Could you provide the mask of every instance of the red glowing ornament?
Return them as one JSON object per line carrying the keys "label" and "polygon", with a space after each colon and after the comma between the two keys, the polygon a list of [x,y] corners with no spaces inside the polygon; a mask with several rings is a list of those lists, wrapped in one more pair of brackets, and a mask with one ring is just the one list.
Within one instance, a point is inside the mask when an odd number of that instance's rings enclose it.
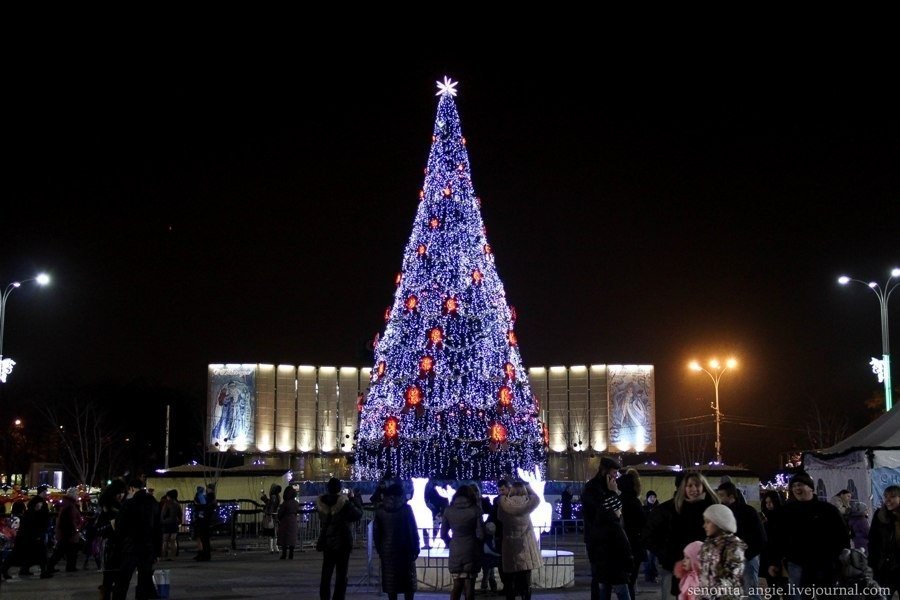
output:
{"label": "red glowing ornament", "polygon": [[433,230],[437,229],[440,225],[440,220],[436,217],[432,217],[429,222],[429,228]]}
{"label": "red glowing ornament", "polygon": [[379,381],[385,375],[386,369],[386,365],[385,361],[379,361],[377,367],[376,372],[376,376]]}
{"label": "red glowing ornament", "polygon": [[357,401],[356,405],[357,407],[358,413],[361,413],[365,404],[365,398],[364,394],[360,392],[357,396]]}
{"label": "red glowing ornament", "polygon": [[419,256],[423,256],[426,252],[427,248],[425,244],[419,244],[417,248],[417,253]]}
{"label": "red glowing ornament", "polygon": [[472,280],[474,284],[480,284],[483,279],[483,275],[480,270],[477,268],[473,271],[472,276]]}
{"label": "red glowing ornament", "polygon": [[550,437],[549,434],[549,429],[546,423],[542,423],[542,432],[543,442],[545,446],[549,446]]}
{"label": "red glowing ornament", "polygon": [[399,418],[392,416],[386,419],[383,429],[384,429],[384,446],[393,447],[399,447]]}
{"label": "red glowing ornament", "polygon": [[386,307],[385,311],[384,312],[384,321],[387,322],[390,320],[391,312],[391,307]]}
{"label": "red glowing ornament", "polygon": [[428,340],[427,347],[432,348],[442,349],[443,345],[443,330],[439,327],[435,327],[429,330],[428,336]]}
{"label": "red glowing ornament", "polygon": [[511,305],[509,307],[510,314],[510,318],[513,323],[517,320],[517,312],[515,307]]}
{"label": "red glowing ornament", "polygon": [[399,286],[401,284],[402,280],[402,273],[398,272],[395,277],[395,285]]}
{"label": "red glowing ornament", "polygon": [[415,410],[418,417],[424,412],[424,408],[422,404],[423,396],[423,391],[417,386],[411,385],[407,387],[405,394],[405,405],[401,412],[403,414],[407,413],[411,410]]}
{"label": "red glowing ornament", "polygon": [[516,379],[515,366],[511,363],[508,362],[504,364],[503,368],[505,379],[505,381],[513,381]]}
{"label": "red glowing ornament", "polygon": [[409,311],[413,311],[417,309],[418,303],[418,299],[416,295],[411,295],[407,297],[404,303],[405,308]]}
{"label": "red glowing ornament", "polygon": [[503,424],[495,422],[496,423],[491,424],[488,431],[489,441],[489,448],[495,452],[508,449],[508,432],[506,428]]}
{"label": "red glowing ornament", "polygon": [[499,388],[498,395],[498,414],[506,413],[511,415],[516,413],[512,404],[512,391],[508,386],[504,385]]}
{"label": "red glowing ornament", "polygon": [[461,143],[462,145],[466,145],[466,139],[465,137],[461,137]]}
{"label": "red glowing ornament", "polygon": [[444,302],[442,311],[444,315],[451,314],[456,316],[459,304],[456,298],[451,296],[447,298]]}
{"label": "red glowing ornament", "polygon": [[516,347],[518,343],[517,341],[517,337],[514,331],[513,330],[509,330],[507,334],[508,342],[510,346],[515,347]]}
{"label": "red glowing ornament", "polygon": [[475,199],[476,204],[478,208],[481,208],[482,204],[482,202],[481,198],[476,196]]}
{"label": "red glowing ornament", "polygon": [[420,201],[424,199],[425,195],[425,193],[423,189],[420,189],[418,195]]}
{"label": "red glowing ornament", "polygon": [[485,244],[483,247],[483,251],[485,255],[491,255],[492,253],[492,246],[489,244]]}

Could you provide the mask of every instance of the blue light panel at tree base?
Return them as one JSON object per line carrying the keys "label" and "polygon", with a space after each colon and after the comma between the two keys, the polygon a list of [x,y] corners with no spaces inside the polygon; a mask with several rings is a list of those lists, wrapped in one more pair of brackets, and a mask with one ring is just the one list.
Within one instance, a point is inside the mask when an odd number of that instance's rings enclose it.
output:
{"label": "blue light panel at tree base", "polygon": [[470,167],[452,89],[444,86],[439,101],[427,171],[392,305],[385,314],[387,325],[376,349],[371,384],[361,410],[354,474],[357,479],[376,479],[387,473],[403,478],[416,477],[487,480],[544,465],[545,451],[538,406],[521,361],[515,330],[515,312],[507,302],[481,218],[480,205],[471,181]]}

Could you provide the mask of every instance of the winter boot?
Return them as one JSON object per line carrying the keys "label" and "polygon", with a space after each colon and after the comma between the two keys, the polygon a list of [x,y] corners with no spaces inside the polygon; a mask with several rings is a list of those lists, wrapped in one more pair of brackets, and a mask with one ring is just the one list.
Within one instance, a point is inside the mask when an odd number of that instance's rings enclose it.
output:
{"label": "winter boot", "polygon": [[288,558],[292,560],[293,560],[294,556],[294,551],[295,547],[294,546],[290,546],[288,549]]}
{"label": "winter boot", "polygon": [[285,546],[283,549],[282,547],[281,553],[279,558],[282,560],[286,559],[287,552],[287,548]]}

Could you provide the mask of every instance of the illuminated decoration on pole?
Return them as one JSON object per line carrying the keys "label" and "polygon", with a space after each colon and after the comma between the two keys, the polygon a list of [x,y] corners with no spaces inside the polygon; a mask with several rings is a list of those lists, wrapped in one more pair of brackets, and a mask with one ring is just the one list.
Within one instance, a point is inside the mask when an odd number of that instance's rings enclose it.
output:
{"label": "illuminated decoration on pole", "polygon": [[35,277],[18,281],[14,281],[8,284],[0,296],[0,382],[6,383],[8,377],[17,363],[9,357],[3,358],[3,338],[5,330],[6,308],[7,302],[10,295],[13,291],[21,287],[23,283],[33,281],[42,286],[49,285],[50,279],[48,275],[41,273]]}
{"label": "illuminated decoration on pole", "polygon": [[9,358],[3,358],[0,355],[0,382],[6,383],[8,377],[11,373],[15,364],[15,361]]}
{"label": "illuminated decoration on pole", "polygon": [[879,382],[883,382],[885,390],[885,407],[888,412],[892,409],[892,390],[888,314],[888,305],[892,292],[900,286],[900,268],[893,268],[883,287],[876,282],[866,282],[846,276],[839,277],[838,281],[842,286],[852,282],[863,284],[872,290],[876,295],[880,304],[882,348],[883,354],[881,359],[874,357],[869,363]]}
{"label": "illuminated decoration on pole", "polygon": [[[536,412],[528,375],[521,358],[514,321],[486,234],[472,180],[469,158],[463,142],[455,100],[456,83],[446,79],[439,85],[439,98],[426,174],[411,232],[405,250],[390,315],[373,362],[391,364],[391,372],[373,381],[361,414],[356,443],[355,478],[374,481],[388,472],[399,478],[429,477],[490,480],[514,474],[519,467],[529,472],[544,469],[543,427]],[[407,305],[410,298],[416,298],[415,307]]]}

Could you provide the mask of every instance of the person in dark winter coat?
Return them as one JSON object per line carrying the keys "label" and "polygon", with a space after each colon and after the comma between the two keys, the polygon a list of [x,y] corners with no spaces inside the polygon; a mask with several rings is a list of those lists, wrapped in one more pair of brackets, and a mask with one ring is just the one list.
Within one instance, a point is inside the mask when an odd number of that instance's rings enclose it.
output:
{"label": "person in dark winter coat", "polygon": [[299,531],[299,525],[298,516],[300,512],[300,507],[299,503],[296,499],[296,490],[292,487],[288,487],[284,492],[284,502],[282,502],[277,511],[277,543],[281,550],[280,560],[287,559],[294,559],[294,553]]}
{"label": "person in dark winter coat", "polygon": [[[475,581],[481,569],[480,565],[484,537],[480,497],[473,486],[463,485],[456,492],[450,504],[444,511],[440,532],[440,536],[449,547],[448,568],[453,579],[453,586],[451,592],[451,600],[458,600],[464,592],[466,600],[473,600],[475,593]],[[452,529],[453,534],[452,539],[449,533]]]}
{"label": "person in dark winter coat", "polygon": [[647,553],[643,543],[642,537],[646,524],[646,518],[640,498],[641,484],[639,473],[634,469],[629,468],[619,479],[617,483],[622,501],[622,522],[631,550],[633,561],[633,566],[629,574],[628,588],[632,598],[636,598],[636,581],[640,570],[640,566],[647,558]]}
{"label": "person in dark winter coat", "polygon": [[138,577],[135,595],[136,600],[146,600],[155,596],[155,589],[152,579],[153,565],[157,557],[162,538],[159,522],[158,503],[146,490],[143,481],[136,479],[129,483],[128,497],[123,504],[116,521],[116,527],[121,544],[122,562],[113,592],[113,600],[125,600],[133,573],[137,569]]}
{"label": "person in dark winter coat", "polygon": [[276,553],[279,549],[276,540],[277,514],[281,501],[281,495],[282,487],[274,482],[270,487],[268,496],[264,493],[261,494],[261,499],[264,504],[264,511],[262,527],[262,533],[269,539],[269,549],[270,553]]}
{"label": "person in dark winter coat", "polygon": [[771,556],[771,549],[772,529],[777,518],[774,516],[783,504],[783,496],[775,490],[766,490],[761,496],[761,518],[766,536],[767,542],[760,555],[760,571],[765,577],[766,585],[766,594],[780,600],[781,596],[778,590],[787,590],[788,581],[784,574],[784,569],[775,576],[767,573],[768,566],[773,563]]}
{"label": "person in dark winter coat", "polygon": [[[323,542],[323,561],[320,584],[320,600],[344,600],[346,592],[348,565],[353,541],[350,523],[357,521],[362,517],[362,513],[347,495],[341,494],[342,482],[335,478],[331,478],[326,485],[326,493],[318,498],[316,505],[322,530],[321,538]],[[336,571],[334,591],[331,596],[331,576]]]}
{"label": "person in dark winter coat", "polygon": [[170,560],[169,556],[175,557],[178,552],[178,547],[177,536],[183,520],[183,512],[181,506],[178,502],[178,492],[175,488],[168,491],[164,497],[160,507],[160,523],[163,535],[163,539],[162,558]]}
{"label": "person in dark winter coat", "polygon": [[49,513],[46,508],[46,493],[32,497],[27,504],[26,509],[20,520],[20,525],[16,535],[16,542],[11,555],[4,564],[3,569],[4,577],[7,576],[8,567],[12,564],[18,564],[20,577],[32,575],[29,568],[34,564],[40,565],[40,578],[48,578],[52,576],[52,571],[48,568],[46,542],[46,537],[49,526]]}
{"label": "person in dark winter coat", "polygon": [[617,484],[618,472],[622,465],[610,457],[603,457],[597,475],[585,484],[582,495],[582,510],[585,521],[585,542],[591,569],[591,599],[596,600],[602,597],[609,598],[613,589],[621,599],[623,593],[628,594],[627,587],[634,564],[631,548],[621,522],[622,503]]}
{"label": "person in dark winter coat", "polygon": [[868,561],[874,573],[874,577],[879,584],[890,589],[891,596],[900,589],[900,486],[892,485],[885,489],[883,496],[883,504],[874,515],[868,538]]}
{"label": "person in dark winter coat", "polygon": [[754,508],[746,503],[743,496],[731,481],[720,484],[716,491],[721,503],[731,509],[736,521],[736,534],[745,544],[743,578],[744,593],[751,599],[760,600],[760,595],[748,593],[759,589],[759,579],[760,555],[767,542],[766,532],[758,513]]}
{"label": "person in dark winter coat", "polygon": [[414,516],[409,506],[402,486],[398,483],[394,483],[385,490],[381,505],[375,513],[373,525],[373,540],[381,562],[381,573],[382,591],[388,595],[389,600],[398,600],[398,594],[403,593],[405,600],[413,600],[417,585],[416,560],[419,554],[419,539]]}
{"label": "person in dark winter coat", "polygon": [[[646,583],[656,583],[658,577],[657,560],[653,552],[645,548],[647,557],[644,574]],[[646,493],[646,498],[643,507],[645,518],[645,529],[651,513],[659,507],[658,497],[655,491],[651,490]],[[642,534],[642,546],[643,544],[643,532]]]}
{"label": "person in dark winter coat", "polygon": [[842,550],[850,546],[848,529],[837,508],[832,504],[818,500],[815,493],[815,484],[808,474],[801,472],[792,477],[789,488],[794,501],[787,503],[773,515],[770,563],[768,573],[773,576],[780,574],[782,559],[786,561],[790,583],[798,587],[817,586],[832,586],[837,582],[839,574],[839,556]]}
{"label": "person in dark winter coat", "polygon": [[[664,502],[650,516],[644,535],[645,545],[658,557],[660,567],[670,574],[673,570],[675,563],[683,558],[683,549],[692,541],[702,541],[706,539],[706,534],[703,528],[703,513],[710,505],[719,503],[718,498],[703,475],[697,472],[685,472],[679,484],[673,499]],[[667,593],[677,596],[680,590],[677,578],[673,577]]]}
{"label": "person in dark winter coat", "polygon": [[97,518],[95,535],[102,539],[101,566],[103,573],[100,589],[100,600],[110,600],[116,583],[122,560],[121,543],[116,524],[127,489],[125,483],[120,480],[113,480],[107,488],[102,492],[98,501],[100,513]]}

